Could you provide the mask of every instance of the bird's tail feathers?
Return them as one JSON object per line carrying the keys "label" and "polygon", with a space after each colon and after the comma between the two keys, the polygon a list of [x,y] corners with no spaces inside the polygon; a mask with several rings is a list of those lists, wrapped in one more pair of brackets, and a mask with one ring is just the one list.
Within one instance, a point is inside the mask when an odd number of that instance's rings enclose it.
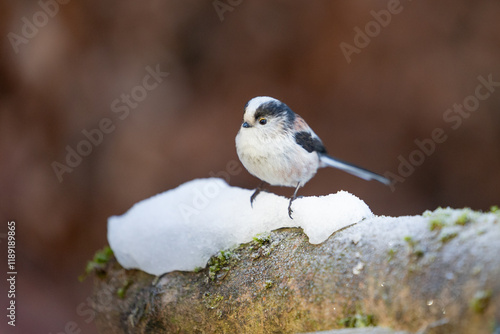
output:
{"label": "bird's tail feathers", "polygon": [[391,182],[390,180],[383,176],[370,171],[363,168],[344,161],[330,156],[325,154],[319,156],[324,166],[327,166],[339,169],[358,177],[367,180],[376,180],[388,186]]}

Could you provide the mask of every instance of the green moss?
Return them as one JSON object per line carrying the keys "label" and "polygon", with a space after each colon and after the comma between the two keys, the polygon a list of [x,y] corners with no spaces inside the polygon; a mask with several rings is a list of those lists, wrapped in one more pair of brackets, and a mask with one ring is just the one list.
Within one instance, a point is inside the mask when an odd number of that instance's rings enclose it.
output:
{"label": "green moss", "polygon": [[348,317],[338,320],[338,324],[346,328],[360,328],[376,326],[376,322],[374,316],[370,314],[369,315],[363,314],[356,314],[353,316]]}
{"label": "green moss", "polygon": [[264,285],[265,289],[269,289],[273,287],[274,286],[274,282],[271,280],[266,280]]}
{"label": "green moss", "polygon": [[212,295],[212,294],[208,292],[203,295],[203,302],[206,308],[211,309],[213,309],[217,308],[224,299],[224,296],[218,294]]}
{"label": "green moss", "polygon": [[[429,218],[429,231],[435,231],[437,230],[441,232],[433,235],[443,243],[446,243],[455,238],[459,235],[460,229],[456,226],[465,226],[481,219],[483,213],[471,210],[471,208],[455,209],[449,208],[439,208],[433,211],[428,211],[424,212],[423,216]],[[492,211],[496,209],[492,207]]]}
{"label": "green moss", "polygon": [[259,234],[254,237],[253,238],[254,241],[261,246],[268,244],[272,241],[271,240],[270,234]]}
{"label": "green moss", "polygon": [[405,235],[404,240],[408,245],[412,253],[415,253],[416,251],[420,252],[424,252],[420,249],[417,249],[418,243],[418,242],[414,240],[411,236],[406,236]]}
{"label": "green moss", "polygon": [[420,248],[416,248],[415,250],[414,248],[413,254],[418,258],[419,258],[424,256],[424,250]]}
{"label": "green moss", "polygon": [[195,267],[194,270],[195,273],[201,272],[204,268],[202,267]]}
{"label": "green moss", "polygon": [[422,214],[422,216],[427,218],[431,217],[434,213],[435,212],[439,210],[442,210],[442,207],[438,207],[437,209],[433,211],[429,210],[424,211]]}
{"label": "green moss", "polygon": [[263,256],[269,256],[274,248],[274,247],[271,243],[271,237],[270,233],[262,233],[264,234],[259,234],[254,237],[253,236],[253,241],[248,244],[249,245],[249,249],[255,252],[250,256],[255,260]]}
{"label": "green moss", "polygon": [[416,257],[416,258],[420,258],[424,256],[424,250],[420,247],[418,246],[418,242],[414,240],[411,236],[405,236],[404,239],[404,241],[408,244],[410,252],[410,255],[412,255]]}
{"label": "green moss", "polygon": [[416,243],[415,242],[411,236],[406,236],[405,235],[404,240],[410,247],[414,247]]}
{"label": "green moss", "polygon": [[436,230],[440,230],[444,227],[450,224],[450,219],[452,215],[453,210],[449,208],[444,209],[440,207],[433,211],[428,211],[424,212],[423,216],[429,218],[429,230],[432,231]]}
{"label": "green moss", "polygon": [[392,261],[393,257],[394,258],[396,251],[392,248],[391,248],[387,251],[388,255],[388,262]]}
{"label": "green moss", "polygon": [[500,209],[499,206],[495,205],[490,207],[490,212],[495,213],[500,213]]}
{"label": "green moss", "polygon": [[455,232],[442,232],[440,236],[440,241],[443,243],[445,243],[451,240],[457,236],[459,234]]}
{"label": "green moss", "polygon": [[109,246],[105,246],[103,249],[96,252],[93,259],[94,262],[102,263],[106,263],[113,257],[113,253],[112,249]]}
{"label": "green moss", "polygon": [[127,280],[123,285],[123,286],[117,289],[117,296],[122,299],[125,297],[126,292],[130,286],[133,282],[129,280]]}
{"label": "green moss", "polygon": [[470,308],[476,313],[480,313],[479,314],[483,313],[488,306],[490,300],[492,295],[492,291],[490,290],[481,290],[476,292],[473,298],[469,303]]}
{"label": "green moss", "polygon": [[455,224],[455,225],[459,225],[463,226],[467,224],[467,223],[471,221],[470,216],[469,218],[469,213],[467,210],[464,212],[456,219]]}
{"label": "green moss", "polygon": [[434,222],[432,223],[437,226],[436,227],[444,225],[447,225],[447,223],[452,214],[453,209],[449,208],[445,208],[439,207],[436,210],[432,211],[428,210],[423,213],[423,217],[429,218],[430,222]]}
{"label": "green moss", "polygon": [[[482,213],[474,211],[469,208],[458,209],[446,208],[442,208],[440,207],[433,211],[425,211],[423,214],[424,217],[429,218],[429,228],[431,231],[441,229],[446,226],[457,225],[463,226],[471,222],[479,217]],[[494,209],[492,206],[492,210]]]}
{"label": "green moss", "polygon": [[429,220],[429,227],[430,231],[433,231],[438,229],[442,229],[445,225],[444,221],[441,220],[437,218],[436,218]]}
{"label": "green moss", "polygon": [[80,282],[84,281],[87,276],[94,272],[100,277],[105,276],[105,270],[106,264],[109,260],[113,258],[113,252],[109,246],[107,246],[102,249],[97,251],[94,256],[92,260],[88,261],[85,270],[83,274],[78,277]]}
{"label": "green moss", "polygon": [[220,271],[223,270],[228,272],[232,263],[235,259],[235,255],[230,251],[221,251],[215,256],[211,257],[208,262],[209,268],[209,275],[210,279],[214,280],[217,276]]}

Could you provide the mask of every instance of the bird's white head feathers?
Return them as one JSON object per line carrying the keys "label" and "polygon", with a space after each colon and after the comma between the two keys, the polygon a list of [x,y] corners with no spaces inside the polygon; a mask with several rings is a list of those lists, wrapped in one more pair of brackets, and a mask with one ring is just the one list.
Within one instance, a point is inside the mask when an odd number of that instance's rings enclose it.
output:
{"label": "bird's white head feathers", "polygon": [[274,98],[266,96],[260,96],[249,100],[245,106],[243,119],[244,127],[257,128],[261,128],[269,133],[275,130],[288,130],[295,120],[296,114],[284,103]]}

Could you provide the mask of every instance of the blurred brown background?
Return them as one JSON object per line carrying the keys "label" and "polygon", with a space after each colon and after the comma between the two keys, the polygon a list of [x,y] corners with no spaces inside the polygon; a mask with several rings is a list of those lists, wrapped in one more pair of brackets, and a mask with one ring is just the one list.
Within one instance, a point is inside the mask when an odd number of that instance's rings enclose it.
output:
{"label": "blurred brown background", "polygon": [[[433,130],[441,127],[448,137],[393,191],[377,182],[367,182],[334,170],[323,170],[301,190],[301,195],[321,195],[345,189],[364,199],[376,215],[413,215],[438,206],[468,207],[485,210],[499,202],[500,174],[500,86],[456,129],[443,119],[446,110],[475,92],[479,75],[500,83],[500,3],[496,1],[402,1],[383,28],[372,15],[397,4],[394,0],[364,2],[316,1],[88,1],[54,5],[55,0],[35,1],[3,1],[0,5],[1,54],[0,71],[0,174],[2,233],[7,231],[6,221],[17,221],[17,333],[61,333],[73,321],[83,334],[96,332],[89,309],[85,304],[91,292],[91,279],[79,284],[77,277],[96,250],[106,244],[106,221],[108,216],[121,214],[138,201],[192,179],[225,170],[228,162],[237,159],[234,143],[246,101],[260,94],[279,98],[304,117],[322,139],[331,154],[381,173],[389,171],[397,174],[400,155],[406,159],[418,148],[413,140],[430,138]],[[76,149],[86,138],[82,132],[97,129],[104,118],[110,120],[113,130],[108,132],[78,165],[58,179],[51,163],[65,164],[67,146]],[[355,28],[365,29],[367,23],[372,36],[368,45],[351,54],[349,63],[339,46],[343,42],[354,46]],[[147,67],[170,73],[146,96],[140,95]],[[231,185],[252,188],[259,183],[244,170],[230,179]],[[127,116],[122,95],[133,93],[140,99]],[[1,332],[12,332],[2,312]],[[0,297],[3,311],[7,300],[3,282]],[[115,113],[110,106],[117,98],[122,111]],[[6,263],[6,242],[2,234],[2,259]],[[279,194],[290,195],[294,189],[273,189]],[[30,31],[29,23],[40,25]]]}

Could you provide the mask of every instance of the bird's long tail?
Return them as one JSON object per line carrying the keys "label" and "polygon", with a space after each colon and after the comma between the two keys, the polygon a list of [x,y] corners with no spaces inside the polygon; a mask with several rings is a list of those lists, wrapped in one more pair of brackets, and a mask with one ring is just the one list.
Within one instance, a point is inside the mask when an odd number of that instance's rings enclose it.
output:
{"label": "bird's long tail", "polygon": [[386,185],[390,185],[391,181],[383,176],[380,175],[360,167],[339,159],[330,156],[323,153],[320,157],[322,163],[327,166],[339,169],[358,177],[367,180],[376,180]]}

